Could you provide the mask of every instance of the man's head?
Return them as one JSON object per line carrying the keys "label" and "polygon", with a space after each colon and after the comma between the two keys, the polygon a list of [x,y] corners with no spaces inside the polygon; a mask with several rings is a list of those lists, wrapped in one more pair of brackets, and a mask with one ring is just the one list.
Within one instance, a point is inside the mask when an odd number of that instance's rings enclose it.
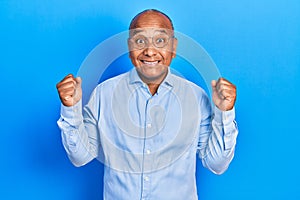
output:
{"label": "man's head", "polygon": [[168,72],[168,68],[172,60],[176,54],[177,41],[174,37],[174,30],[172,22],[168,16],[161,12],[156,10],[145,10],[134,17],[130,24],[130,36],[128,40],[128,45],[130,53],[129,55],[131,60],[133,64],[136,68],[138,73],[142,80],[146,83],[154,83],[159,84],[164,79]]}

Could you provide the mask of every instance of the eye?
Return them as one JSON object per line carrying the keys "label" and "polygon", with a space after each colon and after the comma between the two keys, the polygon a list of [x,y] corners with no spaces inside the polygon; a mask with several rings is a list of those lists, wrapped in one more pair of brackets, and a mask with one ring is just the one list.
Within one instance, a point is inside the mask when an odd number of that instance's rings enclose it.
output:
{"label": "eye", "polygon": [[164,34],[160,34],[153,37],[153,42],[156,47],[161,48],[165,47],[168,43],[168,35]]}
{"label": "eye", "polygon": [[157,38],[156,41],[157,44],[164,43],[165,43],[166,39],[165,41],[165,38]]}
{"label": "eye", "polygon": [[142,45],[140,44],[145,44],[145,40],[141,38],[137,38],[139,39],[136,39],[135,43],[136,41],[136,44]]}

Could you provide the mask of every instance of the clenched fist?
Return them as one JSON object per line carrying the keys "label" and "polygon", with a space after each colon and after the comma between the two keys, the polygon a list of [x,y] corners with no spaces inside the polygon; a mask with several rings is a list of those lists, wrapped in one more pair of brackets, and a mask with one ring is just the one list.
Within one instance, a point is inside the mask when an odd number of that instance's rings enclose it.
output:
{"label": "clenched fist", "polygon": [[57,83],[56,87],[58,91],[60,99],[63,105],[69,107],[74,105],[81,100],[82,96],[81,79],[80,77],[75,78],[72,74],[69,74],[62,80],[58,83]]}
{"label": "clenched fist", "polygon": [[214,79],[211,83],[213,92],[213,101],[214,103],[220,110],[225,111],[231,110],[234,106],[236,98],[236,86],[227,80],[223,78],[219,78],[216,82]]}

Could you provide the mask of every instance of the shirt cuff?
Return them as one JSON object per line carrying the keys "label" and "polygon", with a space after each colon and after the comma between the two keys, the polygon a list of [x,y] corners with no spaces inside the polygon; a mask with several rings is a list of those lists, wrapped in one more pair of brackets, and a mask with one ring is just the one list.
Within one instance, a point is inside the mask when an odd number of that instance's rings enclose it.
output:
{"label": "shirt cuff", "polygon": [[219,109],[215,106],[214,109],[214,120],[219,124],[228,125],[234,121],[235,119],[235,108],[232,109],[227,111],[223,111]]}
{"label": "shirt cuff", "polygon": [[74,125],[79,125],[79,124],[82,120],[82,102],[81,100],[73,106],[68,107],[63,105],[62,103],[61,108],[61,118],[65,121],[66,121],[70,124],[76,126]]}

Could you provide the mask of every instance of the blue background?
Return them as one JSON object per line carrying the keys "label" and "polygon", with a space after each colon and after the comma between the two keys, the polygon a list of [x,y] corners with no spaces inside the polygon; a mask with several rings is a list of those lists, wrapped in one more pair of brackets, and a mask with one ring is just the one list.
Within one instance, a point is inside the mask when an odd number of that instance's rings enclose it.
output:
{"label": "blue background", "polygon": [[76,199],[102,199],[102,166],[97,160],[82,168],[75,168],[68,160],[61,143],[60,133],[56,124],[59,114],[60,105],[55,86],[68,72],[76,74],[81,64],[90,51],[103,40],[117,33],[126,30],[132,17],[139,12],[147,8],[157,8],[168,14],[172,19],[177,30],[193,38],[205,48],[217,65],[222,75],[237,85],[238,95],[236,106],[240,134],[238,138],[235,158],[227,172],[221,176],[214,175],[198,163],[197,178],[199,198],[203,200],[278,199],[300,199],[299,116],[299,92],[298,85],[300,77],[300,0],[267,0],[255,1],[251,0],[169,1],[124,1],[118,0],[100,1],[18,0],[0,0],[0,18],[1,118],[0,158],[1,162],[0,181],[0,199]]}

